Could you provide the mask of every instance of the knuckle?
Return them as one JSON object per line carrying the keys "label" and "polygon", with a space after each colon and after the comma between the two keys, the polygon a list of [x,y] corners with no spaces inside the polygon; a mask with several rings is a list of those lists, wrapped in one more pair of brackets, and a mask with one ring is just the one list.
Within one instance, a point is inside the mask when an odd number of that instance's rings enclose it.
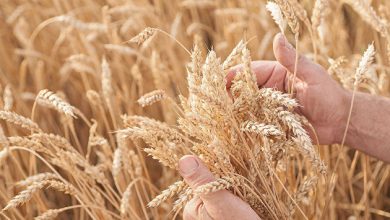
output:
{"label": "knuckle", "polygon": [[214,180],[210,177],[206,175],[196,175],[198,176],[194,176],[193,180],[192,178],[193,185],[195,188],[201,186],[210,182]]}
{"label": "knuckle", "polygon": [[211,173],[204,169],[205,168],[200,168],[199,170],[194,173],[186,177],[186,180],[190,182],[191,182],[191,186],[196,188],[197,187],[213,181],[214,179],[214,178]]}

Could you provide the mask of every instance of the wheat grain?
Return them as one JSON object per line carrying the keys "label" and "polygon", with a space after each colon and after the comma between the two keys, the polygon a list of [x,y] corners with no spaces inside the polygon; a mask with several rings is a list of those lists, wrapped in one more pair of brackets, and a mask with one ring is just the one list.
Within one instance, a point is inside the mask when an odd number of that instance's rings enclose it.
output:
{"label": "wheat grain", "polygon": [[33,184],[35,182],[40,182],[46,180],[53,179],[57,179],[58,177],[58,176],[52,173],[51,173],[45,172],[47,173],[40,173],[36,175],[30,176],[25,179],[20,181],[16,183],[16,185],[21,186],[27,186]]}
{"label": "wheat grain", "polygon": [[287,21],[288,24],[294,34],[297,34],[299,31],[299,23],[297,19],[294,11],[291,5],[288,1],[289,0],[276,0],[275,2],[278,4]]}
{"label": "wheat grain", "polygon": [[112,165],[112,174],[114,178],[117,178],[119,176],[122,166],[122,148],[117,148],[114,152],[113,160]]}
{"label": "wheat grain", "polygon": [[101,98],[98,92],[97,92],[93,90],[88,90],[86,94],[87,97],[90,103],[96,106],[101,106],[102,104]]}
{"label": "wheat grain", "polygon": [[197,189],[193,192],[197,195],[202,195],[211,193],[219,191],[225,189],[227,189],[234,186],[238,186],[238,182],[236,178],[232,177],[222,177],[212,182],[208,183],[207,183],[196,188]]}
{"label": "wheat grain", "polygon": [[44,89],[39,92],[36,98],[37,102],[38,103],[44,106],[46,106],[54,109],[67,115],[72,117],[76,117],[75,114],[75,108],[52,92],[46,89]]}
{"label": "wheat grain", "polygon": [[351,5],[353,9],[357,12],[364,21],[371,25],[371,27],[375,29],[378,32],[384,37],[388,36],[387,35],[387,26],[385,22],[379,17],[375,11],[366,1],[360,0],[345,0],[345,2]]}
{"label": "wheat grain", "polygon": [[186,185],[187,184],[183,181],[178,181],[167,187],[169,188],[161,192],[161,194],[157,196],[151,201],[148,204],[149,207],[156,207],[160,205],[163,202],[170,198],[171,198],[182,191]]}
{"label": "wheat grain", "polygon": [[273,2],[267,2],[266,9],[270,12],[273,19],[278,26],[282,34],[284,34],[285,27],[286,25],[286,21],[284,20],[282,12],[278,4],[277,4]]}
{"label": "wheat grain", "polygon": [[187,79],[188,83],[189,90],[192,91],[193,88],[195,88],[201,84],[202,78],[202,53],[200,48],[200,44],[199,46],[197,41],[194,45],[194,46],[193,50],[191,54],[191,58],[190,71],[188,71]]}
{"label": "wheat grain", "polygon": [[130,40],[130,42],[134,43],[138,43],[136,44],[140,45],[142,44],[151,37],[156,31],[156,29],[155,28],[147,27],[141,32]]}
{"label": "wheat grain", "polygon": [[265,136],[278,136],[282,135],[282,133],[276,126],[272,125],[267,125],[263,123],[259,123],[251,121],[247,121],[241,124],[241,130],[244,131],[259,134]]}
{"label": "wheat grain", "polygon": [[41,130],[37,124],[31,120],[18,114],[13,112],[0,110],[0,118],[14,124],[31,131],[36,132],[41,132]]}
{"label": "wheat grain", "polygon": [[[314,176],[313,177],[305,178],[303,182],[299,187],[293,198],[296,204],[297,204],[304,201],[309,202],[307,197],[309,192],[311,191],[316,184],[318,180],[318,177]],[[288,204],[290,215],[294,214],[295,210],[295,204],[291,201],[290,200]]]}
{"label": "wheat grain", "polygon": [[30,136],[33,141],[37,141],[41,143],[41,144],[48,145],[50,144],[52,147],[60,149],[64,149],[67,151],[71,152],[75,152],[75,150],[73,146],[71,145],[67,139],[61,136],[53,134],[43,133],[35,133],[37,134],[33,134]]}
{"label": "wheat grain", "polygon": [[3,95],[4,105],[3,109],[6,111],[10,111],[12,109],[14,101],[12,94],[11,85],[7,84],[5,88],[4,87]]}
{"label": "wheat grain", "polygon": [[121,216],[125,216],[129,208],[129,204],[132,192],[132,188],[133,184],[129,184],[126,188],[122,196],[121,202],[120,205],[120,210]]}
{"label": "wheat grain", "polygon": [[3,146],[3,148],[0,152],[0,164],[1,166],[1,162],[8,156],[9,152],[9,143],[6,136],[5,137],[4,131],[1,125],[0,127],[0,142]]}
{"label": "wheat grain", "polygon": [[245,47],[246,45],[242,39],[234,48],[232,51],[225,60],[222,65],[224,70],[228,70],[230,68],[234,65],[235,60],[237,60],[240,55]]}
{"label": "wheat grain", "polygon": [[188,187],[183,194],[180,195],[178,199],[174,202],[173,210],[178,210],[184,207],[190,200],[194,198],[194,190],[193,192],[192,188]]}
{"label": "wheat grain", "polygon": [[39,216],[35,217],[34,220],[50,220],[54,219],[58,216],[61,211],[60,209],[52,209],[48,210]]}
{"label": "wheat grain", "polygon": [[304,200],[304,196],[305,198],[309,192],[317,182],[318,181],[318,177],[314,176],[312,177],[306,178],[298,189],[298,190],[295,197],[296,197],[296,202],[300,202]]}
{"label": "wheat grain", "polygon": [[295,118],[294,114],[291,113],[287,111],[280,111],[278,112],[278,116],[282,121],[283,123],[291,129],[295,136],[293,140],[294,140],[302,153],[311,160],[311,161],[313,165],[319,172],[324,173],[326,172],[326,168],[325,166],[315,151],[310,138],[306,131],[302,126],[300,122]]}
{"label": "wheat grain", "polygon": [[22,191],[9,201],[7,205],[3,209],[3,211],[16,207],[25,203],[29,201],[36,192],[44,187],[46,183],[44,182],[36,182],[31,185],[27,187],[28,188],[23,191]]}
{"label": "wheat grain", "polygon": [[145,148],[144,151],[154,159],[158,160],[162,165],[175,169],[179,160],[179,159],[178,155],[177,155],[170,150],[168,149],[172,147],[167,146],[169,145],[174,145],[171,143],[167,143],[165,144],[161,144],[161,147],[159,148]]}
{"label": "wheat grain", "polygon": [[8,148],[3,148],[0,152],[0,165],[2,161],[5,160],[5,159],[8,155],[9,151]]}
{"label": "wheat grain", "polygon": [[153,91],[148,93],[144,95],[136,101],[143,107],[149,106],[151,105],[162,100],[167,98],[167,96],[164,90],[155,90]]}
{"label": "wheat grain", "polygon": [[129,156],[133,167],[134,171],[136,177],[141,177],[142,175],[143,170],[139,155],[137,155],[133,150],[129,150],[131,151],[127,151],[129,152]]}
{"label": "wheat grain", "polygon": [[84,31],[89,31],[106,32],[107,30],[107,26],[103,24],[99,23],[86,23],[76,19],[74,17],[66,15],[62,15],[57,17],[56,20],[65,24],[67,24],[77,29]]}
{"label": "wheat grain", "polygon": [[48,179],[50,180],[45,180],[41,182],[56,190],[59,191],[75,196],[77,195],[77,190],[73,185],[66,183],[55,180],[52,180]]}
{"label": "wheat grain", "polygon": [[112,97],[113,93],[112,84],[112,74],[108,63],[105,57],[103,57],[102,60],[101,68],[102,70],[102,79],[101,83],[102,87],[102,91],[104,99],[105,100],[107,105],[110,105],[111,102],[110,101]]}
{"label": "wheat grain", "polygon": [[52,152],[36,140],[32,140],[28,138],[24,137],[14,136],[10,137],[8,137],[7,142],[8,142],[10,146],[16,146],[27,147],[30,149],[35,150],[33,151],[44,153],[48,155],[52,155]]}
{"label": "wheat grain", "polygon": [[182,1],[180,5],[183,7],[188,8],[211,8],[215,7],[216,3],[214,1],[208,0],[184,0],[186,1]]}
{"label": "wheat grain", "polygon": [[289,98],[291,97],[287,94],[283,94],[282,92],[275,90],[271,88],[263,88],[261,89],[260,89],[258,93],[259,93],[258,97],[260,102],[263,101],[264,101],[267,103],[279,106],[281,105],[282,106],[289,107],[287,108],[292,109],[298,107],[298,104],[295,99]]}
{"label": "wheat grain", "polygon": [[222,68],[220,64],[220,59],[217,58],[215,51],[210,51],[207,56],[204,64],[202,70],[202,80],[200,88],[202,90],[210,95],[215,95],[223,97],[224,93],[222,95],[221,91],[224,91],[225,85],[224,73]]}
{"label": "wheat grain", "polygon": [[360,61],[357,69],[356,70],[355,77],[354,86],[356,86],[364,79],[366,72],[367,74],[368,69],[374,60],[375,53],[375,49],[373,45],[374,44],[370,44],[367,49],[364,53]]}
{"label": "wheat grain", "polygon": [[[295,14],[299,20],[303,21],[305,25],[309,28],[310,28],[310,22],[308,18],[306,9],[305,9],[304,5],[299,2],[297,1],[299,0],[287,0],[290,4],[292,8],[295,13]],[[310,34],[310,29],[309,32]]]}
{"label": "wheat grain", "polygon": [[317,30],[321,23],[324,18],[325,13],[328,5],[328,0],[316,0],[314,6],[311,18],[312,26],[314,30]]}
{"label": "wheat grain", "polygon": [[[280,65],[269,61],[250,61],[273,59],[272,38],[280,28],[289,40],[294,34],[296,51],[328,69],[329,74],[347,89],[385,96],[389,95],[388,63],[384,46],[389,46],[389,1],[350,0],[338,1],[279,0],[270,2],[249,0],[211,1],[186,0],[182,1],[86,1],[81,5],[60,1],[45,1],[40,4],[34,4],[23,1],[5,1],[0,20],[1,50],[0,87],[2,98],[0,116],[6,117],[4,131],[0,130],[0,155],[3,159],[1,165],[0,202],[4,208],[13,190],[17,193],[39,182],[51,189],[39,194],[32,202],[0,213],[4,217],[24,219],[41,212],[37,219],[64,218],[111,219],[182,219],[184,214],[175,211],[184,207],[189,200],[199,196],[187,184],[173,194],[178,183],[177,160],[185,154],[197,155],[218,181],[203,190],[209,192],[225,189],[247,203],[263,219],[344,219],[351,215],[369,219],[389,216],[385,209],[388,195],[378,192],[388,186],[388,169],[380,162],[362,155],[325,147],[321,152],[337,178],[325,178],[323,182],[318,174],[326,169],[324,164],[308,133],[312,127],[304,117],[297,114],[294,110],[307,109],[307,103],[299,103],[291,96],[267,87],[275,87],[280,75],[273,74],[266,80],[272,64],[276,64],[274,73],[278,72]],[[63,102],[69,99],[74,106],[71,112],[78,117],[85,113],[85,120],[74,120],[61,110],[41,100],[36,102],[61,112],[32,110],[37,92],[50,87]],[[164,101],[150,108],[141,108],[137,100],[148,91],[165,90]],[[376,47],[375,62],[357,54],[363,43],[372,41]],[[232,84],[227,91],[225,77],[231,66],[242,63],[241,68],[237,68]],[[174,46],[174,42],[184,48],[194,46],[190,57]],[[150,27],[132,39],[135,44],[121,44],[146,27]],[[147,101],[150,105],[163,97],[151,95]],[[157,37],[157,32],[167,35],[171,40]],[[151,205],[161,207],[147,209],[146,202],[152,200]],[[338,157],[343,157],[342,168],[338,167]],[[23,122],[25,115],[32,115],[32,120]],[[56,191],[77,193],[70,196]],[[179,114],[174,116],[171,104]],[[90,119],[94,122],[91,127],[86,122]],[[155,161],[142,151],[152,154]],[[226,178],[238,178],[231,183]],[[369,178],[372,172],[378,178]],[[178,93],[179,99],[170,98]],[[116,120],[123,114],[123,121]],[[354,75],[358,85],[354,87]],[[313,133],[323,134],[320,129]],[[168,185],[167,191],[160,189]],[[158,191],[163,193],[155,198]],[[177,202],[171,202],[177,196]]]}
{"label": "wheat grain", "polygon": [[252,71],[251,63],[251,59],[249,50],[245,47],[242,51],[243,72],[243,74],[245,78],[247,86],[253,91],[257,91],[258,90],[257,79],[255,75]]}

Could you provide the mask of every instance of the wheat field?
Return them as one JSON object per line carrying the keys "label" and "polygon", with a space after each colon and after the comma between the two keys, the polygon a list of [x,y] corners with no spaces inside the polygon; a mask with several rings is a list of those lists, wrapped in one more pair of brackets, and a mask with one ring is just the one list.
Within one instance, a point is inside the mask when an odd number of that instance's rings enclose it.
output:
{"label": "wheat field", "polygon": [[[189,200],[202,194],[228,189],[250,205],[262,219],[390,219],[390,167],[383,162],[342,145],[318,146],[318,141],[310,138],[308,132],[312,127],[306,119],[293,110],[300,104],[288,93],[283,93],[270,88],[258,88],[251,66],[252,60],[276,60],[272,51],[272,39],[279,31],[297,48],[297,52],[322,65],[334,79],[346,89],[384,96],[390,96],[390,1],[383,0],[233,0],[0,0],[0,215],[0,219],[183,219],[183,208]],[[177,173],[177,163],[181,157],[188,154],[197,155],[218,179],[214,182],[192,190]],[[228,94],[226,87],[226,76],[234,65],[241,65],[241,70],[235,77]]]}

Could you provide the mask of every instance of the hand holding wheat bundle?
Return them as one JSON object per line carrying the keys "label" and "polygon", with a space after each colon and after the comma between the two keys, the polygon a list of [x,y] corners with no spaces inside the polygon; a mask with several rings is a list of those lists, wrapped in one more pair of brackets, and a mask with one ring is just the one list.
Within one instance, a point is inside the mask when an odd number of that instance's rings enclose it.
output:
{"label": "hand holding wheat bundle", "polygon": [[[293,108],[297,108],[297,111],[305,115],[317,130],[321,143],[333,143],[335,140],[335,133],[340,131],[335,126],[346,117],[345,113],[348,105],[343,103],[347,92],[343,90],[340,86],[333,81],[322,67],[310,61],[304,57],[299,58],[297,77],[295,91],[299,105],[286,103]],[[184,215],[185,219],[195,219],[205,216],[210,219],[223,216],[222,219],[234,219],[236,215],[244,219],[253,219],[260,218],[242,200],[225,190],[234,184],[225,179],[218,179],[217,181],[213,175],[197,158],[186,156],[181,159],[179,163],[180,172],[187,184],[195,191],[204,188],[213,193],[197,196],[189,202],[184,210]],[[251,67],[256,77],[256,81],[262,92],[262,97],[267,97],[282,103],[282,94],[276,95],[268,94],[273,90],[267,90],[264,88],[275,88],[282,92],[286,92],[288,83],[292,78],[288,76],[288,71],[292,71],[294,67],[295,51],[282,35],[276,35],[274,42],[274,51],[277,61],[255,61],[251,63]],[[278,117],[285,118],[286,122],[294,132],[305,134],[297,121],[291,117],[289,111],[281,111]],[[233,93],[236,75],[243,71],[244,67],[240,65],[233,68],[227,76],[227,88]],[[328,107],[331,105],[341,105],[346,107],[339,115],[335,115]],[[324,100],[322,92],[328,92],[329,96]],[[321,104],[316,100],[322,100]],[[310,181],[310,185],[316,182]],[[182,169],[187,170],[187,172],[183,172]]]}
{"label": "hand holding wheat bundle", "polygon": [[[298,205],[303,199],[307,199],[320,176],[326,173],[326,168],[303,125],[305,121],[292,111],[296,108],[303,108],[285,92],[285,83],[288,82],[287,71],[294,67],[295,51],[279,34],[274,41],[275,54],[278,61],[261,61],[251,62],[249,50],[240,42],[229,57],[229,63],[241,59],[242,65],[237,67],[226,76],[224,65],[227,61],[221,62],[214,51],[209,52],[203,64],[200,49],[196,44],[192,56],[192,61],[188,68],[189,92],[188,98],[181,97],[182,116],[178,120],[178,126],[174,128],[158,121],[136,116],[128,116],[124,121],[128,128],[118,131],[133,140],[142,139],[148,146],[143,150],[167,167],[180,169],[185,184],[180,180],[174,183],[149,203],[149,207],[155,207],[178,194],[179,199],[175,202],[174,211],[186,206],[184,216],[199,218],[199,214],[214,218],[220,217],[224,213],[226,219],[233,216],[250,219],[257,218],[282,218],[293,215],[296,210],[303,214]],[[295,189],[291,191],[277,182],[290,176],[277,166],[283,166],[284,160],[291,160],[302,165],[302,177]],[[295,80],[298,97],[305,89],[297,85],[306,81],[310,90],[310,71],[316,71],[321,75],[321,68],[303,59],[299,59],[301,63],[298,75],[303,80]],[[147,100],[162,100],[156,96],[161,93],[156,90],[140,98],[140,106]],[[285,204],[277,202],[276,197],[285,198]],[[179,160],[182,156],[193,153],[199,157],[186,156]],[[228,207],[225,211],[221,212],[222,206]],[[307,103],[299,96],[297,100]],[[231,96],[226,91],[226,86],[230,90]],[[204,211],[198,211],[199,207],[203,207]],[[274,178],[274,183],[268,180]],[[274,90],[275,87],[281,91]]]}
{"label": "hand holding wheat bundle", "polygon": [[[284,106],[289,106],[305,116],[316,131],[321,144],[341,143],[342,139],[342,129],[348,117],[348,106],[352,102],[350,93],[334,82],[322,67],[301,56],[299,59],[297,75],[299,79],[295,81],[295,93],[299,105],[287,102]],[[196,219],[205,216],[206,219],[235,219],[237,215],[242,219],[255,219],[259,218],[247,204],[237,197],[225,190],[235,184],[233,179],[227,178],[216,179],[210,171],[200,163],[198,159],[190,156],[184,156],[179,163],[180,173],[189,186],[196,192],[209,192],[193,199],[186,205],[184,212],[185,219]],[[287,73],[294,68],[295,50],[280,33],[274,40],[274,51],[277,61],[256,61],[251,63],[251,67],[254,73],[263,98],[263,104],[267,103],[267,97],[282,104],[283,94],[268,94],[272,91],[265,88],[275,88],[283,92],[287,92],[289,83],[292,77]],[[289,111],[279,111],[278,116],[295,132],[304,136],[305,132],[297,120],[291,117]],[[233,93],[235,80],[232,79],[246,67],[240,65],[233,68],[227,76],[227,87]],[[307,179],[298,191],[303,193],[296,196],[297,201],[318,181],[315,176]],[[258,124],[262,128],[257,128],[256,124],[252,122],[245,127],[249,131],[254,128],[260,134],[267,135],[261,130],[265,129],[264,124]],[[362,75],[359,71],[369,53],[374,50],[371,44],[360,63],[357,72]],[[374,151],[363,150],[375,155]],[[304,146],[305,139],[300,141]],[[312,138],[316,137],[312,131]],[[373,60],[373,55],[369,58]],[[364,68],[369,68],[366,64]]]}
{"label": "hand holding wheat bundle", "polygon": [[[299,103],[297,111],[306,117],[314,128],[321,144],[341,143],[343,127],[347,118],[350,99],[350,93],[344,89],[332,79],[323,67],[311,61],[307,58],[301,55],[298,64],[297,79],[295,83],[294,90],[295,97]],[[270,88],[275,88],[280,91],[287,92],[288,86],[292,76],[287,72],[292,72],[294,68],[295,50],[283,35],[279,34],[275,36],[273,44],[274,54],[278,61],[256,61],[252,62],[252,68],[256,76],[259,87]],[[227,88],[232,87],[232,80],[235,75],[241,68],[241,66],[236,66],[231,70],[227,76]],[[313,140],[315,134],[311,133]],[[309,128],[308,133],[313,132]],[[338,108],[338,112],[333,110]]]}
{"label": "hand holding wheat bundle", "polygon": [[[75,219],[111,220],[176,219],[315,219],[373,219],[390,218],[389,199],[390,167],[377,158],[390,163],[390,99],[377,96],[390,96],[390,1],[342,0],[253,0],[107,1],[62,1],[40,0],[38,4],[19,0],[0,3],[0,214],[0,219],[26,220]],[[276,57],[275,61],[253,61],[271,58]],[[318,142],[335,146],[317,146]]]}

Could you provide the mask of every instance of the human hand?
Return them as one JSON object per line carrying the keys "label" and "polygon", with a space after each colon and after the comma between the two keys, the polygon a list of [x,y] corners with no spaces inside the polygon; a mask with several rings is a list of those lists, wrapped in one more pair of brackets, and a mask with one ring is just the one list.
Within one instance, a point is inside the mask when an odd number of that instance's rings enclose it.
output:
{"label": "human hand", "polygon": [[[319,139],[320,144],[327,144],[340,143],[345,127],[351,97],[351,93],[341,87],[337,82],[332,79],[323,67],[311,61],[303,56],[299,56],[298,62],[297,75],[294,85],[294,93],[299,105],[297,112],[304,115],[313,126]],[[287,72],[293,73],[294,69],[296,52],[292,45],[288,42],[282,34],[277,34],[274,39],[273,44],[274,55],[278,61],[256,61],[252,62],[252,70],[256,76],[259,87],[275,88],[280,91],[287,92],[288,85],[292,83],[292,75]],[[227,88],[229,89],[236,72],[242,67],[236,66],[227,74]],[[308,131],[313,138],[312,130],[308,130]]]}
{"label": "human hand", "polygon": [[[219,191],[200,196],[200,198],[193,198],[185,207],[183,215],[185,220],[193,220],[197,219],[208,220],[233,220],[237,219],[246,220],[259,220],[260,218],[250,206],[239,198],[226,190],[221,190]],[[179,171],[185,182],[194,190],[199,186],[216,180],[214,176],[200,160],[200,159],[194,156],[187,155],[181,158],[179,162]]]}

